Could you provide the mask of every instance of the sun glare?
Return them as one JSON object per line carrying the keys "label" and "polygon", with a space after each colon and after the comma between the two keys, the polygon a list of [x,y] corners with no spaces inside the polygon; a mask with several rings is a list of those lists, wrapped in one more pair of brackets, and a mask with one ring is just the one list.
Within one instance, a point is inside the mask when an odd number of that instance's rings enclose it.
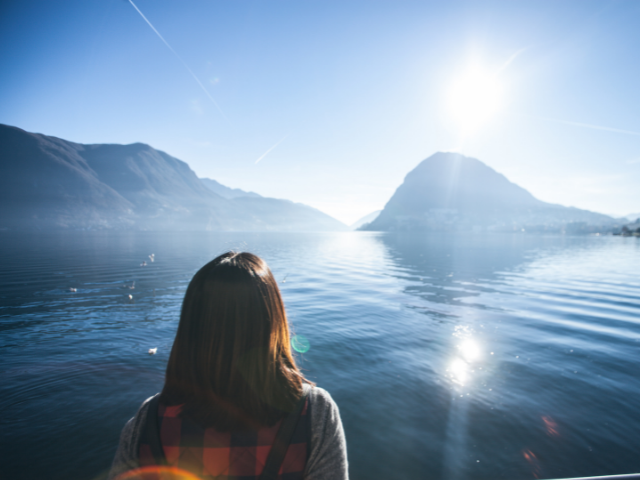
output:
{"label": "sun glare", "polygon": [[[463,338],[461,342],[456,347],[456,355],[448,366],[447,370],[449,378],[455,383],[461,386],[466,385],[471,379],[471,374],[475,372],[474,364],[482,360],[482,350],[480,344],[472,338]],[[467,329],[458,329],[454,335],[459,335]]]}
{"label": "sun glare", "polygon": [[481,357],[481,351],[477,343],[471,339],[465,339],[458,347],[458,348],[464,359],[468,362],[473,362],[479,360]]}
{"label": "sun glare", "polygon": [[476,131],[490,120],[502,105],[503,89],[496,73],[491,72],[476,65],[469,68],[451,84],[447,97],[448,111],[462,135],[466,136]]}

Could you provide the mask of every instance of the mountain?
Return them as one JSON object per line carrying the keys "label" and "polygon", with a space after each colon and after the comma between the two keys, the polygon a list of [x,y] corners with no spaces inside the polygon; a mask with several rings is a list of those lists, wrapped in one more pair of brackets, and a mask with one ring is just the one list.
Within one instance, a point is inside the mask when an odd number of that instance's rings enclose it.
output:
{"label": "mountain", "polygon": [[362,230],[400,231],[439,230],[496,230],[587,231],[593,226],[609,226],[617,223],[612,217],[584,210],[547,203],[537,199],[525,189],[511,182],[503,175],[476,159],[453,153],[438,152],[420,163],[417,167],[407,174],[403,183],[399,186],[378,217],[368,225],[363,226]]}
{"label": "mountain", "polygon": [[624,222],[625,224],[621,226],[617,226],[613,228],[611,234],[615,235],[640,237],[640,216],[639,214],[635,221],[629,222]]}
{"label": "mountain", "polygon": [[382,210],[377,210],[361,218],[348,227],[352,230],[357,230],[364,226],[366,224],[370,223],[378,217]]}
{"label": "mountain", "polygon": [[239,189],[235,188],[231,188],[221,184],[215,180],[207,178],[200,178],[201,182],[210,190],[224,198],[231,199],[242,197],[264,198],[258,194],[253,192],[249,192]]}
{"label": "mountain", "polygon": [[118,145],[108,144],[83,145],[44,135],[27,132],[15,127],[0,125],[0,229],[47,229],[52,228],[166,230],[270,230],[286,231],[307,230],[347,230],[345,225],[320,211],[304,205],[283,200],[254,197],[225,198],[208,188],[184,162],[145,144]]}

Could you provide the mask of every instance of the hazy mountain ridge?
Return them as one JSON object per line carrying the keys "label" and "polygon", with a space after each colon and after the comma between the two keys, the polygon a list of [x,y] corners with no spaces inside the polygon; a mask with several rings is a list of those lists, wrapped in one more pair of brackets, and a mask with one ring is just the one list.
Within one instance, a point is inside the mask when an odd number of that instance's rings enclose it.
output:
{"label": "hazy mountain ridge", "polygon": [[624,218],[631,222],[637,222],[640,218],[640,212],[636,213],[627,214]]}
{"label": "hazy mountain ridge", "polygon": [[24,227],[36,223],[43,227],[68,226],[77,221],[73,217],[82,216],[90,223],[103,226],[114,224],[123,226],[129,223],[133,205],[110,187],[98,180],[96,173],[80,155],[81,145],[42,135],[34,134],[12,127],[0,126],[0,167],[2,171],[0,178],[0,216],[3,227]]}
{"label": "hazy mountain ridge", "polygon": [[438,152],[420,163],[417,167],[410,171],[377,218],[369,224],[363,226],[362,230],[401,231],[444,230],[533,230],[544,231],[589,230],[591,226],[615,225],[616,220],[609,216],[585,210],[548,203],[537,199],[525,189],[511,182],[504,176],[478,160],[458,154]]}
{"label": "hazy mountain ridge", "polygon": [[625,224],[619,227],[614,228],[612,233],[615,235],[629,236],[633,236],[640,237],[640,216],[634,221],[629,223],[625,223]]}
{"label": "hazy mountain ridge", "polygon": [[110,144],[83,145],[44,135],[30,133],[15,127],[0,124],[0,228],[23,229],[71,228],[80,229],[209,230],[345,230],[346,226],[320,211],[304,205],[282,200],[253,197],[254,202],[246,202],[244,198],[225,198],[209,189],[183,161],[142,143],[126,145]]}
{"label": "hazy mountain ridge", "polygon": [[265,198],[260,195],[254,192],[248,192],[238,188],[231,188],[224,185],[220,183],[215,180],[208,178],[200,178],[201,182],[210,190],[224,198],[231,199],[242,197]]}
{"label": "hazy mountain ridge", "polygon": [[359,219],[355,222],[348,227],[353,230],[357,230],[365,225],[370,223],[378,217],[382,210],[377,210],[370,213]]}

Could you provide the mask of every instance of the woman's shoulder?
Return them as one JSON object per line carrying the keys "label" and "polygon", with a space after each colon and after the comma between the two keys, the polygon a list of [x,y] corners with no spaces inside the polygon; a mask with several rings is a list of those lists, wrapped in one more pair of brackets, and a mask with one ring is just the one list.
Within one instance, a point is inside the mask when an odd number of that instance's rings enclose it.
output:
{"label": "woman's shoulder", "polygon": [[159,393],[150,397],[143,401],[133,418],[130,419],[126,424],[122,432],[121,443],[124,438],[127,449],[132,455],[136,454],[137,445],[143,430],[149,408],[150,402],[159,395]]}
{"label": "woman's shoulder", "polygon": [[138,467],[137,451],[137,447],[147,414],[150,401],[158,395],[155,395],[145,400],[138,409],[134,417],[127,422],[122,430],[118,447],[109,473],[107,479],[112,480],[125,471]]}
{"label": "woman's shoulder", "polygon": [[328,391],[320,387],[314,386],[310,390],[309,395],[311,414],[311,427],[314,434],[320,430],[335,429],[341,429],[341,421],[338,406]]}
{"label": "woman's shoulder", "polygon": [[309,398],[313,408],[320,409],[329,409],[336,408],[337,410],[337,405],[328,391],[320,387],[316,386],[311,386],[309,394]]}
{"label": "woman's shoulder", "polygon": [[346,454],[346,441],[338,407],[329,392],[319,387],[313,387],[309,393],[311,413],[310,417],[311,423],[310,450],[307,465],[305,471],[305,478],[313,478],[317,480],[343,480],[348,478],[348,466]]}
{"label": "woman's shoulder", "polygon": [[152,400],[160,395],[160,392],[144,400],[138,409],[135,415],[131,420],[137,424],[143,423],[146,417],[149,407],[151,400]]}

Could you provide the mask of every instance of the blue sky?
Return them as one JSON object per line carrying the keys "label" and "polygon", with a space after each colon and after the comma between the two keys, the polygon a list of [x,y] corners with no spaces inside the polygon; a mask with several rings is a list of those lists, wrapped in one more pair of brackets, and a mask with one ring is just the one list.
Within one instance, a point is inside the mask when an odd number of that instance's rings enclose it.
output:
{"label": "blue sky", "polygon": [[[455,150],[485,162],[543,200],[618,215],[640,211],[640,1],[493,2],[221,0],[133,0],[178,56],[174,55],[127,0],[3,1],[0,7],[0,122],[82,143],[147,143],[189,163],[199,176],[213,178],[226,185],[312,205],[347,223],[383,206],[409,171],[434,152]],[[489,111],[469,130],[451,110],[452,90],[474,70],[491,79],[494,97],[473,89]]]}

